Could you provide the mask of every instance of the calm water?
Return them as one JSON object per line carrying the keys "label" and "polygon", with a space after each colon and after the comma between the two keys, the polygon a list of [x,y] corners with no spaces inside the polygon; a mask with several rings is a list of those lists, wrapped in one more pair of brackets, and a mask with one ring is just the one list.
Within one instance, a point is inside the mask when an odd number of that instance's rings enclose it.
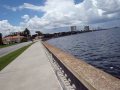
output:
{"label": "calm water", "polygon": [[78,58],[85,60],[88,63],[109,73],[116,77],[120,78],[120,29],[116,29],[112,30],[108,30],[92,32],[85,33],[74,35],[62,37],[54,39],[49,40],[48,42],[53,45],[54,45],[59,48],[60,48],[65,51],[70,53]]}

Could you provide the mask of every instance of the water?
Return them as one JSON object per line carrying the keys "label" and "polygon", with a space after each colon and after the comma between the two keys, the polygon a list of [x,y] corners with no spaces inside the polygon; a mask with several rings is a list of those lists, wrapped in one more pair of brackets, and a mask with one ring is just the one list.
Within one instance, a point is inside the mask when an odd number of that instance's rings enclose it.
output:
{"label": "water", "polygon": [[106,72],[118,78],[120,78],[120,30],[119,28],[117,29],[107,30],[91,32],[85,33],[74,35],[62,37],[49,40],[48,43],[49,43],[56,46],[57,47],[65,51],[70,53],[78,58],[85,60],[88,63],[96,67],[101,69]]}

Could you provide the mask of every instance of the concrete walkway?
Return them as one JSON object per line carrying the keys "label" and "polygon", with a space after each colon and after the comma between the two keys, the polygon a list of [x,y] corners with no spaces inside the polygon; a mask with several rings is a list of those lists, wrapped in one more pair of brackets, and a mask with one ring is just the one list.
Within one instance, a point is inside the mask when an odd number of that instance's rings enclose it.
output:
{"label": "concrete walkway", "polygon": [[57,78],[49,61],[46,55],[43,47],[41,43],[42,42],[37,42],[30,47],[15,60],[11,63],[5,68],[0,72],[0,90],[62,90],[62,89]]}

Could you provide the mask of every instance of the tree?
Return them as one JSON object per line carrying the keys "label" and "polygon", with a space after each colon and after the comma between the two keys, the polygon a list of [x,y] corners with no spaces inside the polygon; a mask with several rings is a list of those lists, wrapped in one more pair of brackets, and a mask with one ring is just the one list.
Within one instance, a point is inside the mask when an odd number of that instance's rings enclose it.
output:
{"label": "tree", "polygon": [[24,31],[24,36],[28,37],[29,35],[30,37],[30,31],[26,28]]}
{"label": "tree", "polygon": [[3,45],[2,37],[2,33],[0,33],[0,45]]}
{"label": "tree", "polygon": [[39,35],[37,36],[42,36],[44,34],[42,32],[38,31],[35,32]]}
{"label": "tree", "polygon": [[27,39],[28,40],[32,39],[31,38],[30,31],[26,28],[23,33],[24,33],[23,37],[24,35]]}

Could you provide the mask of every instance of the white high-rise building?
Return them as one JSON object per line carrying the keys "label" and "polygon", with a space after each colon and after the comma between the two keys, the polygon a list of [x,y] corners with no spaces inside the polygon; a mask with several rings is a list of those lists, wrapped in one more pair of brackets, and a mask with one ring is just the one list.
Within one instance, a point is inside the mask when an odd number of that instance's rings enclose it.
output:
{"label": "white high-rise building", "polygon": [[71,31],[76,31],[76,26],[71,26]]}
{"label": "white high-rise building", "polygon": [[90,31],[89,26],[85,26],[84,29],[84,31],[89,31],[89,29]]}

